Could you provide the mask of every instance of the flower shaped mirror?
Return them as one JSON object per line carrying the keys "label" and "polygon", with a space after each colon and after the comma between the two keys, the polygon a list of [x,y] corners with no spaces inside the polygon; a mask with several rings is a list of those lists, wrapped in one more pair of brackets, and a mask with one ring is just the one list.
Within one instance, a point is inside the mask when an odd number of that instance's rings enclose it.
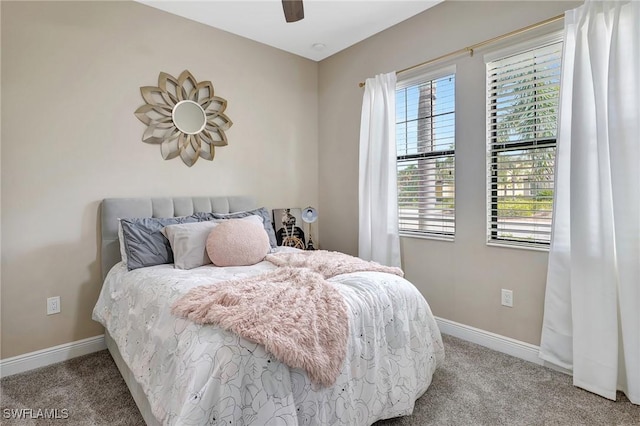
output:
{"label": "flower shaped mirror", "polygon": [[200,158],[213,161],[216,147],[228,145],[225,131],[231,127],[232,122],[224,113],[227,103],[225,99],[215,96],[213,87],[210,80],[198,83],[189,71],[184,70],[177,79],[166,73],[161,72],[158,79],[158,86],[145,86],[140,88],[142,96],[146,103],[135,111],[136,117],[148,126],[142,137],[142,142],[160,144],[162,157],[166,160],[180,156],[184,163],[190,167]]}

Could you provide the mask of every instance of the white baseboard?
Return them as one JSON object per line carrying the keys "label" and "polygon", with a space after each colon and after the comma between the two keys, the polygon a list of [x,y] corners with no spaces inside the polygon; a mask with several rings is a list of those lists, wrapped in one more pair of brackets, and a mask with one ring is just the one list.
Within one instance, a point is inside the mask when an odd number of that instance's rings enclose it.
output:
{"label": "white baseboard", "polygon": [[442,318],[436,317],[436,321],[439,327],[441,332],[488,348],[503,353],[543,366],[548,367],[566,374],[571,374],[571,371],[542,360],[538,355],[539,351],[539,346],[534,345],[504,336]]}
{"label": "white baseboard", "polygon": [[106,349],[106,345],[104,339],[104,334],[98,336],[92,337],[48,348],[13,357],[0,360],[0,378],[9,376],[63,361],[80,356]]}

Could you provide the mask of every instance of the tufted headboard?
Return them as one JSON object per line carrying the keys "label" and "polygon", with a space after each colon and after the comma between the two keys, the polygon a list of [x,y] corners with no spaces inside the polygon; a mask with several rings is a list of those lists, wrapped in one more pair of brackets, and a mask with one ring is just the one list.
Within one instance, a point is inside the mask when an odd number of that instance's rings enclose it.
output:
{"label": "tufted headboard", "polygon": [[187,216],[197,212],[231,213],[241,211],[250,210],[258,207],[252,197],[244,196],[214,197],[178,197],[156,198],[108,198],[103,200],[101,206],[101,257],[102,279],[104,279],[111,267],[121,260],[118,236],[118,218],[127,218],[155,217],[160,218]]}

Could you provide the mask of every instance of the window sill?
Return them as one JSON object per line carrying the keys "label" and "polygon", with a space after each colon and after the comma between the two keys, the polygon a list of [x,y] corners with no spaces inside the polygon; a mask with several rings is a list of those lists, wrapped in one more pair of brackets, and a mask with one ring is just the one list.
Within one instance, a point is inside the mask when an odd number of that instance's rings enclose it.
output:
{"label": "window sill", "polygon": [[399,235],[400,237],[420,239],[424,239],[431,240],[449,242],[454,242],[456,236],[441,236],[430,234],[418,233],[404,232],[400,232]]}
{"label": "window sill", "polygon": [[487,241],[486,245],[490,247],[495,247],[513,249],[527,250],[532,251],[545,252],[549,253],[549,246],[543,246],[545,247],[540,246],[524,245],[505,242]]}

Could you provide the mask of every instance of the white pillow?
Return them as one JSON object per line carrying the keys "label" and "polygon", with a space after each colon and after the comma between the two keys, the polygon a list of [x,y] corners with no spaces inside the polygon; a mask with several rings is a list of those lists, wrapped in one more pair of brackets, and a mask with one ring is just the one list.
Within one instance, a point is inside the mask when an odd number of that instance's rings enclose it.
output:
{"label": "white pillow", "polygon": [[118,223],[118,234],[120,249],[121,259],[125,267],[127,267],[127,252],[125,246],[123,231],[122,226],[120,220],[122,219],[118,218],[117,217]]}
{"label": "white pillow", "polygon": [[[180,269],[190,269],[205,265],[212,263],[207,253],[206,248],[207,237],[213,228],[226,219],[200,222],[178,224],[165,226],[161,231],[164,236],[168,239],[173,252],[174,262],[174,267]],[[256,223],[263,224],[263,220],[260,216],[252,215],[238,220],[244,220]]]}

